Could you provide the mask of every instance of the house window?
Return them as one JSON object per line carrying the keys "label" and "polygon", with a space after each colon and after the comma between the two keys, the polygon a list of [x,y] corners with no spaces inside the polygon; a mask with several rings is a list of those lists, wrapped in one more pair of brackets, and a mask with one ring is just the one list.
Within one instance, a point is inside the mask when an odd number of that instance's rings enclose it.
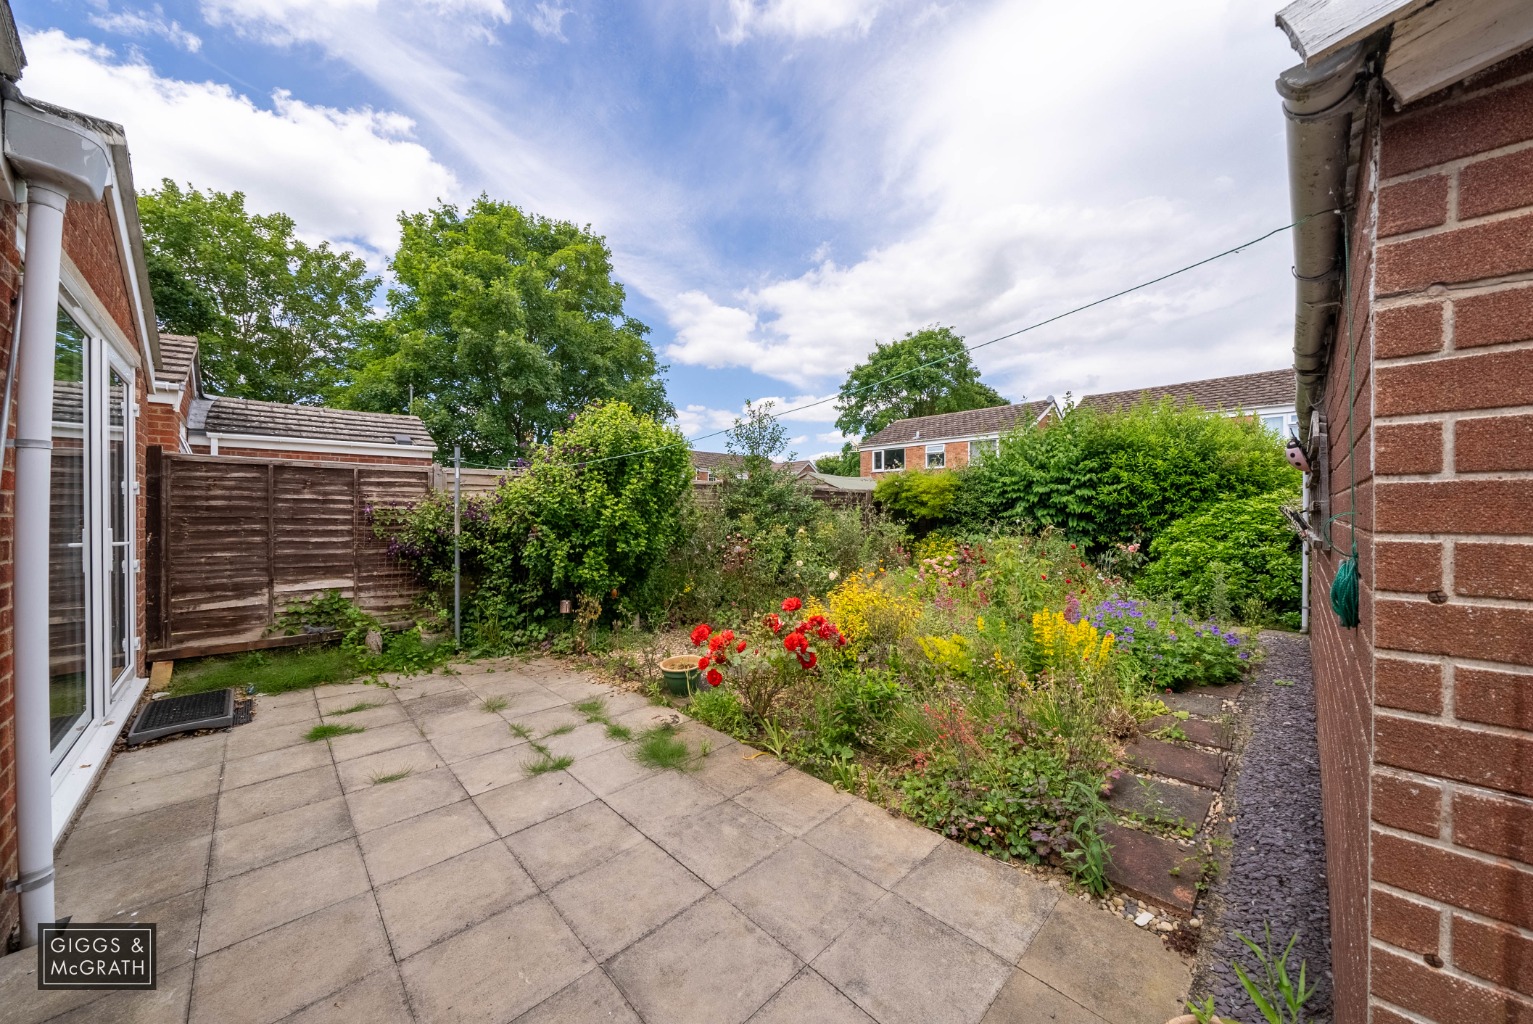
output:
{"label": "house window", "polygon": [[945,468],[945,446],[941,444],[927,444],[925,454],[925,464],[928,469]]}
{"label": "house window", "polygon": [[1285,439],[1297,429],[1297,416],[1296,412],[1267,415],[1262,417],[1262,423],[1269,430],[1275,433],[1280,437]]}
{"label": "house window", "polygon": [[982,457],[996,452],[998,448],[998,441],[994,438],[974,440],[969,442],[969,461],[973,463]]}
{"label": "house window", "polygon": [[897,471],[903,470],[905,465],[905,453],[903,448],[877,450],[873,451],[873,472]]}

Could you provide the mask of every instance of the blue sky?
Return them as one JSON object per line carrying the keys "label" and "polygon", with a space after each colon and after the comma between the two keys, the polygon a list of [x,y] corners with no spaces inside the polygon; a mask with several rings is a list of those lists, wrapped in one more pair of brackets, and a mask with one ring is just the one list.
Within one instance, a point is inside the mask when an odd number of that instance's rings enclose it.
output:
{"label": "blue sky", "polygon": [[[206,0],[153,4],[98,0],[13,0],[29,59],[24,92],[124,123],[141,189],[167,176],[202,187],[245,191],[251,208],[292,213],[304,235],[345,243],[382,271],[395,240],[394,215],[485,192],[533,211],[590,225],[609,240],[632,312],[651,326],[682,427],[692,435],[727,425],[747,398],[775,397],[780,408],[827,396],[876,343],[939,322],[977,343],[1230,246],[1287,222],[1282,116],[1271,82],[1294,59],[1268,5],[1242,0],[1110,0],[1084,5],[1038,0],[642,0],[599,4],[568,0]],[[1281,236],[1228,260],[977,354],[985,379],[1012,400],[1158,384],[1285,366],[1291,325],[1290,242]],[[830,405],[788,419],[800,455],[831,451],[840,444]]]}

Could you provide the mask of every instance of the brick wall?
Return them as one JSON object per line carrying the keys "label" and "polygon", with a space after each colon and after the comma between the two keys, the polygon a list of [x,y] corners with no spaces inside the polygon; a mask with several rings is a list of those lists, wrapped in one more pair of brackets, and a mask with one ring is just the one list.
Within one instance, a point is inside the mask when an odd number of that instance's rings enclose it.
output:
{"label": "brick wall", "polygon": [[[1371,299],[1361,340],[1373,357],[1360,360],[1358,421],[1364,619],[1355,634],[1338,630],[1323,601],[1336,558],[1316,558],[1315,650],[1326,788],[1339,1024],[1369,1019],[1359,994],[1367,990],[1373,1023],[1533,1021],[1533,581],[1533,57],[1527,54],[1403,112],[1387,108],[1371,116],[1363,162],[1376,155],[1379,179],[1376,237],[1370,239],[1366,201],[1352,251],[1375,254]],[[1332,462],[1334,511],[1345,510],[1344,405],[1336,390],[1346,351],[1333,352],[1327,407],[1333,443],[1344,448]],[[1370,873],[1370,948],[1357,949],[1356,877],[1362,857]],[[1367,790],[1347,781],[1371,749]],[[1371,734],[1354,704],[1371,697]],[[1366,964],[1369,984],[1359,985],[1358,964]]]}
{"label": "brick wall", "polygon": [[860,454],[860,476],[865,477],[873,477],[872,460],[873,453],[870,451],[862,451]]}
{"label": "brick wall", "polygon": [[[14,536],[14,465],[11,448],[0,450],[0,877],[13,878],[19,874],[17,839],[14,722],[13,544]],[[17,207],[13,204],[0,202],[0,368],[8,365],[14,323],[15,305],[20,289],[20,255],[15,244]],[[19,934],[19,897],[13,893],[2,893],[0,901],[0,952],[10,949]],[[14,438],[14,415],[9,427],[9,436]],[[9,386],[2,373],[0,369],[0,386]]]}

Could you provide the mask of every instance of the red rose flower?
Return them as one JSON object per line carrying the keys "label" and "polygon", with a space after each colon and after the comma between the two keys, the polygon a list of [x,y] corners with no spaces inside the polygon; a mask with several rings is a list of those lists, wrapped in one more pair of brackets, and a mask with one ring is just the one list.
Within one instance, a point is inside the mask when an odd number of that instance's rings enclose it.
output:
{"label": "red rose flower", "polygon": [[705,656],[699,658],[697,666],[699,671],[707,669],[710,663],[710,659]]}
{"label": "red rose flower", "polygon": [[736,635],[733,630],[726,630],[720,635],[722,643],[726,645],[731,644],[735,641]]}
{"label": "red rose flower", "polygon": [[742,653],[746,650],[747,642],[743,639],[738,641],[736,648],[737,653]]}
{"label": "red rose flower", "polygon": [[1047,580],[1048,577],[1046,573],[1042,573],[1044,574],[1040,574],[1040,578],[1043,580]]}
{"label": "red rose flower", "polygon": [[722,651],[718,651],[713,656],[713,660],[715,664],[724,664],[727,659],[725,653]]}
{"label": "red rose flower", "polygon": [[803,607],[802,601],[797,597],[789,597],[782,602],[781,607],[783,611],[791,613],[797,611]]}
{"label": "red rose flower", "polygon": [[817,655],[811,651],[800,658],[801,665],[807,670],[814,668],[817,662]]}
{"label": "red rose flower", "polygon": [[707,640],[712,631],[708,624],[705,623],[695,626],[690,635],[691,641],[694,646],[698,646]]}
{"label": "red rose flower", "polygon": [[716,634],[709,639],[708,644],[709,651],[717,651],[724,646],[725,641],[722,635]]}
{"label": "red rose flower", "polygon": [[718,669],[710,669],[706,676],[707,682],[712,686],[716,687],[720,685],[723,679],[722,675]]}
{"label": "red rose flower", "polygon": [[771,631],[775,634],[780,632],[782,627],[781,619],[774,613],[769,613],[764,617],[763,621]]}

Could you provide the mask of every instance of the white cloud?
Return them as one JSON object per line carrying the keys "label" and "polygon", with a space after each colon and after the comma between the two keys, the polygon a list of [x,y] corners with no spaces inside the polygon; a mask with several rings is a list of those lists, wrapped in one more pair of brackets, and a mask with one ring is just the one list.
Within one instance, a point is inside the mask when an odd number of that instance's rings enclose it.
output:
{"label": "white cloud", "polygon": [[194,53],[200,50],[202,42],[198,36],[182,27],[178,21],[167,19],[160,4],[156,4],[150,9],[127,9],[114,12],[109,11],[89,16],[91,24],[111,33],[135,38],[158,37],[181,49]]}
{"label": "white cloud", "polygon": [[[259,37],[268,42],[323,41],[355,24],[358,17],[377,14],[384,5],[384,0],[201,0],[201,12],[210,25],[234,27],[246,31],[259,30]],[[432,15],[448,17],[464,16],[484,24],[508,23],[513,15],[504,0],[421,0],[415,6]]]}
{"label": "white cloud", "polygon": [[720,32],[723,39],[736,44],[753,35],[783,36],[795,39],[828,36],[843,33],[859,35],[868,31],[886,0],[728,0],[730,24]]}
{"label": "white cloud", "polygon": [[22,84],[27,94],[124,124],[134,159],[134,176],[141,189],[154,188],[162,177],[224,191],[244,191],[250,210],[287,212],[305,236],[356,244],[376,266],[380,254],[391,252],[398,238],[396,215],[461,193],[456,177],[413,137],[414,123],[402,114],[365,108],[340,109],[306,103],[281,90],[271,95],[269,109],[221,84],[164,78],[138,57],[120,57],[107,49],[51,30],[27,36],[25,43],[31,61]]}
{"label": "white cloud", "polygon": [[528,16],[530,24],[539,35],[564,41],[565,37],[562,28],[563,18],[573,12],[570,8],[540,1]]}
{"label": "white cloud", "polygon": [[[676,417],[678,428],[689,438],[704,438],[701,442],[705,450],[722,449],[724,442],[722,434],[707,438],[702,436],[730,429],[737,418],[743,418],[745,412],[743,404],[736,409],[722,409],[699,404],[689,404],[678,407]],[[835,419],[837,414],[832,395],[805,394],[794,396],[766,396],[753,400],[753,406],[760,408],[771,402],[771,412],[780,422],[822,426]],[[823,442],[835,436],[835,447],[840,448],[840,433],[818,433],[816,437]],[[794,444],[805,443],[809,438],[805,436],[794,440]]]}

